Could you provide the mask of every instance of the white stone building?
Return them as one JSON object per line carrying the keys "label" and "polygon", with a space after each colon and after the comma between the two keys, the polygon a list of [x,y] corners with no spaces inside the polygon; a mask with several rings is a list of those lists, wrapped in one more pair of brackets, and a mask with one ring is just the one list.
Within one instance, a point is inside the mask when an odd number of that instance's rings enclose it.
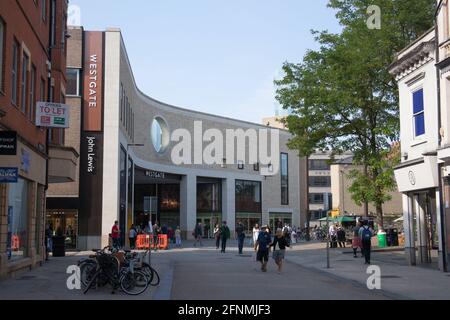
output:
{"label": "white stone building", "polygon": [[[80,155],[79,194],[76,201],[68,201],[63,188],[54,191],[49,202],[56,205],[50,210],[61,213],[65,210],[77,211],[77,248],[90,249],[108,244],[108,237],[115,220],[119,221],[121,231],[125,238],[131,224],[146,225],[150,220],[172,228],[180,226],[184,237],[191,238],[196,223],[201,222],[206,236],[211,236],[215,224],[225,220],[233,231],[237,222],[241,221],[249,234],[255,223],[275,225],[280,222],[299,226],[305,214],[301,213],[299,161],[296,151],[288,150],[287,145],[290,135],[288,131],[271,129],[265,126],[176,107],[153,99],[141,92],[136,84],[120,30],[111,28],[104,32],[91,32],[76,28],[70,30],[72,36],[69,40],[69,61],[84,61],[83,65],[75,67],[73,83],[85,83],[78,95],[82,99],[80,131],[65,136],[81,136]],[[254,131],[257,142],[244,138],[243,150],[247,156],[242,163],[229,157],[227,152],[234,139],[227,140],[223,147],[210,154],[220,158],[218,163],[210,164],[200,158],[207,153],[207,147],[221,135],[225,138],[230,130],[236,133],[240,131],[251,137]],[[265,131],[270,144],[266,146],[272,159],[269,163],[259,156],[255,164],[249,160],[250,151],[263,145],[261,135]],[[193,140],[184,144],[187,148],[180,152],[180,143],[186,141],[187,135]],[[65,203],[74,203],[78,208],[57,208]],[[278,143],[280,148],[272,155],[270,150]],[[174,154],[188,161],[177,163]],[[279,132],[279,138],[271,140],[270,134]],[[232,150],[236,151],[239,145],[238,138]],[[207,132],[214,133],[214,137],[206,137]]]}
{"label": "white stone building", "polygon": [[440,100],[437,83],[438,75],[436,66],[437,62],[435,29],[431,29],[397,55],[396,61],[390,66],[390,71],[398,83],[399,88],[400,102],[401,149],[402,163],[396,168],[395,173],[399,191],[403,194],[403,207],[406,255],[410,264],[433,264],[441,270],[446,270],[445,235],[442,206],[442,187],[441,172],[442,162],[439,156],[441,145],[440,133],[443,123],[438,105]]}

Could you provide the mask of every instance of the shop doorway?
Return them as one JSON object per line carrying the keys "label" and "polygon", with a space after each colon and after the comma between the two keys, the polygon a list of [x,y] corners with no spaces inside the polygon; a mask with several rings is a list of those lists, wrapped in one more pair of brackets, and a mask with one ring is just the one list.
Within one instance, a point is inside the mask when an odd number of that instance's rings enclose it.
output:
{"label": "shop doorway", "polygon": [[58,211],[48,210],[46,218],[47,218],[47,222],[53,230],[53,235],[57,235],[60,231],[65,236],[65,240],[66,248],[72,250],[77,248],[78,224],[78,211],[74,210]]}
{"label": "shop doorway", "polygon": [[143,170],[144,169],[136,169],[135,174],[134,197],[134,209],[133,222],[141,231],[145,231],[150,222],[153,226],[157,222],[160,227],[166,232],[172,229],[173,233],[180,224],[180,186],[181,176],[166,173]]}
{"label": "shop doorway", "polygon": [[278,228],[283,228],[285,224],[287,224],[292,227],[292,214],[288,213],[269,213],[269,226],[272,231],[272,233],[275,233]]}
{"label": "shop doorway", "polygon": [[213,239],[214,237],[214,229],[216,225],[222,226],[221,225],[221,216],[217,215],[212,215],[210,216],[197,216],[197,224],[201,222],[203,233],[203,238],[208,239]]}
{"label": "shop doorway", "polygon": [[240,222],[242,223],[247,238],[248,237],[252,237],[253,231],[253,229],[257,223],[261,228],[262,221],[261,216],[261,214],[246,214],[238,213],[236,216],[236,225]]}
{"label": "shop doorway", "polygon": [[436,199],[434,190],[429,192],[419,193],[413,195],[413,228],[412,233],[414,236],[414,241],[416,249],[416,263],[423,265],[427,265],[438,268],[438,256],[439,242],[437,226],[437,222]]}

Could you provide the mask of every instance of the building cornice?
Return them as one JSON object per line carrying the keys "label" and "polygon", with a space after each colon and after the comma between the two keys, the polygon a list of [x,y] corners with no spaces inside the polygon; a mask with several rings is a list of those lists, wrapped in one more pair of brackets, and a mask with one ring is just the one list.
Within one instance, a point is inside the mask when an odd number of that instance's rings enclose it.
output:
{"label": "building cornice", "polygon": [[404,78],[430,61],[434,60],[435,44],[435,40],[424,42],[422,43],[389,66],[389,71],[396,79],[398,81]]}

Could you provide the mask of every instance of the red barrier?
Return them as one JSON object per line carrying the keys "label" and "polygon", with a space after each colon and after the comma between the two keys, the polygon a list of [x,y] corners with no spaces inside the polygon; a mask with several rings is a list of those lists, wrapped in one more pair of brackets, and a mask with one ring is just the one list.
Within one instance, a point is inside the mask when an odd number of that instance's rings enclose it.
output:
{"label": "red barrier", "polygon": [[158,248],[161,250],[167,250],[169,249],[168,240],[168,236],[164,234],[163,235],[159,235],[159,243]]}
{"label": "red barrier", "polygon": [[12,250],[15,251],[19,251],[20,245],[20,241],[19,236],[15,235],[13,235],[12,238]]}
{"label": "red barrier", "polygon": [[156,245],[154,241],[154,237],[151,235],[138,235],[136,241],[136,248],[139,250],[147,250],[154,249],[157,244],[158,249],[163,250],[167,250],[169,249],[168,236],[166,235],[160,235],[159,234],[157,243]]}
{"label": "red barrier", "polygon": [[138,235],[137,237],[136,244],[136,248],[140,250],[149,250],[152,237],[149,235]]}

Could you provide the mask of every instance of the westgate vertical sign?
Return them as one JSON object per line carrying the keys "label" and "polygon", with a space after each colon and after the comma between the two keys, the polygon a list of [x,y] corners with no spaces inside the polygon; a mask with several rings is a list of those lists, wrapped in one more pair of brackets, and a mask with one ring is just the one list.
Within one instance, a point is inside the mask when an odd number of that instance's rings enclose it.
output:
{"label": "westgate vertical sign", "polygon": [[103,95],[103,32],[85,32],[84,73],[84,104],[83,127],[84,131],[98,132],[102,131],[102,117]]}
{"label": "westgate vertical sign", "polygon": [[102,207],[103,203],[102,199],[103,191],[103,148],[104,144],[103,137],[103,115],[104,103],[103,98],[104,84],[103,80],[104,72],[104,33],[88,31],[84,33],[84,48],[83,53],[84,69],[83,84],[84,82],[83,99],[82,126],[80,153],[80,196],[79,235],[80,239],[84,237],[91,237],[100,238],[102,234]]}

